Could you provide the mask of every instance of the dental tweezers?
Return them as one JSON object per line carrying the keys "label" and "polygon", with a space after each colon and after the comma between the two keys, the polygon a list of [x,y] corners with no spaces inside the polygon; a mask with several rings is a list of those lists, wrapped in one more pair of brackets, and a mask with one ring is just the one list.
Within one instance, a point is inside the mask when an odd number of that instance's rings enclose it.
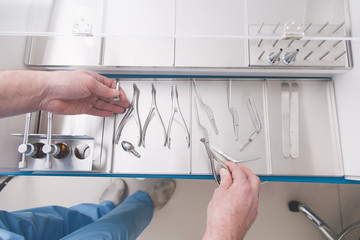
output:
{"label": "dental tweezers", "polygon": [[132,101],[125,115],[118,126],[118,127],[115,133],[115,144],[118,144],[120,139],[121,133],[125,125],[130,119],[131,117],[135,117],[135,120],[139,128],[139,137],[138,146],[140,146],[142,142],[142,130],[141,123],[139,115],[138,103],[139,99],[140,91],[137,87],[135,83],[133,85],[133,89],[134,89]]}
{"label": "dental tweezers", "polygon": [[174,88],[174,86],[171,86],[171,91],[172,107],[171,114],[167,131],[166,137],[166,141],[165,145],[167,145],[170,150],[171,142],[171,136],[170,138],[172,125],[173,122],[175,113],[177,113],[180,115],[182,122],[183,123],[187,133],[187,137],[186,138],[188,143],[188,147],[190,147],[190,134],[184,118],[182,114],[179,106],[178,95],[177,87],[176,84]]}
{"label": "dental tweezers", "polygon": [[164,132],[165,138],[164,142],[164,146],[166,146],[167,139],[166,138],[166,129],[160,114],[157,106],[156,99],[156,90],[154,86],[154,84],[152,84],[152,101],[149,113],[144,124],[144,127],[142,133],[142,144],[144,148],[145,146],[145,138],[147,129],[150,122],[155,115],[157,115],[159,119]]}
{"label": "dental tweezers", "polygon": [[261,132],[262,126],[260,118],[258,114],[254,100],[252,98],[248,98],[248,102],[252,115],[252,117],[255,123],[255,130],[252,132],[250,136],[244,144],[239,147],[240,151],[243,151],[258,135]]}
{"label": "dental tweezers", "polygon": [[202,99],[199,91],[196,84],[195,79],[192,79],[192,80],[196,94],[196,95],[201,107],[206,111],[208,118],[211,123],[212,126],[214,130],[216,135],[218,134],[218,130],[216,124],[214,115],[212,109],[208,105],[204,103]]}
{"label": "dental tweezers", "polygon": [[233,124],[234,135],[235,141],[237,141],[239,137],[239,116],[237,111],[232,105],[232,81],[233,80],[229,79],[228,86],[228,106],[229,112],[230,112],[232,116]]}

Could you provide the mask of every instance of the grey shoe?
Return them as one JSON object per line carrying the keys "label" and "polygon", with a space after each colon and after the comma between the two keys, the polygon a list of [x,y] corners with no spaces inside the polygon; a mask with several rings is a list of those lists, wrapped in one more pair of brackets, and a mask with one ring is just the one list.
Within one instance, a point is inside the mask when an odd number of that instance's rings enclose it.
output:
{"label": "grey shoe", "polygon": [[106,201],[110,201],[113,202],[115,206],[117,206],[121,203],[122,203],[125,198],[127,185],[126,186],[126,182],[123,180],[124,179],[118,178],[114,180],[113,181],[110,186],[107,187],[100,198],[100,202]]}
{"label": "grey shoe", "polygon": [[155,210],[156,209],[161,209],[169,200],[173,194],[176,188],[176,183],[174,180],[170,179],[162,179],[162,180],[158,182],[155,186],[148,191],[147,192],[149,195],[153,204]]}

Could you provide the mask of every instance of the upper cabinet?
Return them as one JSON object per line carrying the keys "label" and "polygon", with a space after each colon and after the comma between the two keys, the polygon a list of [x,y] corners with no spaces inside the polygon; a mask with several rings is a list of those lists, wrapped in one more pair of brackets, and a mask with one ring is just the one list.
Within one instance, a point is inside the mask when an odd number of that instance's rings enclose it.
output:
{"label": "upper cabinet", "polygon": [[222,73],[233,74],[259,68],[274,71],[285,71],[297,69],[301,72],[310,72],[315,69],[323,72],[344,70],[352,68],[351,43],[359,41],[360,31],[351,31],[351,18],[349,9],[360,8],[356,0],[250,0],[231,0],[224,2],[213,0],[201,0],[197,1],[185,0],[56,0],[2,0],[0,4],[0,38],[18,37],[24,39],[26,48],[24,63],[32,67],[85,67],[105,72],[120,68],[131,70],[154,70],[158,73],[167,72],[189,72],[197,74],[218,71]]}

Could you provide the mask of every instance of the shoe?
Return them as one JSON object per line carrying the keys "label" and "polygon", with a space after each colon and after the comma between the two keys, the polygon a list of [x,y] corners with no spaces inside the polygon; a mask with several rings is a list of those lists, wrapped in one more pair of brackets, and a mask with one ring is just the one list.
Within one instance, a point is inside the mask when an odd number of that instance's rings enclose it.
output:
{"label": "shoe", "polygon": [[174,180],[170,179],[163,179],[160,181],[153,187],[148,191],[147,192],[150,197],[154,207],[154,209],[161,209],[169,200],[173,194],[176,188],[176,183]]}
{"label": "shoe", "polygon": [[127,187],[126,183],[123,179],[119,178],[118,178],[114,180],[113,181],[110,186],[107,187],[100,198],[100,202],[106,201],[110,201],[114,203],[115,206],[117,206],[124,201],[126,193],[126,189]]}

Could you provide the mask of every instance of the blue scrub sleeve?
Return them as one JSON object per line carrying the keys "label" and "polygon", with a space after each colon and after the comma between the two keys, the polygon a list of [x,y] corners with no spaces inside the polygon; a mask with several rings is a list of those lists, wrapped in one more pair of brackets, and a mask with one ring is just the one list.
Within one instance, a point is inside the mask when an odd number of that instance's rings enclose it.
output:
{"label": "blue scrub sleeve", "polygon": [[64,240],[72,240],[85,239],[89,240],[93,239],[96,240],[105,239],[114,240],[118,239],[125,240],[129,240],[136,239],[140,234],[149,224],[153,216],[154,208],[149,195],[141,191],[137,191],[123,202],[122,204],[118,206],[109,213],[92,223],[61,239]]}

